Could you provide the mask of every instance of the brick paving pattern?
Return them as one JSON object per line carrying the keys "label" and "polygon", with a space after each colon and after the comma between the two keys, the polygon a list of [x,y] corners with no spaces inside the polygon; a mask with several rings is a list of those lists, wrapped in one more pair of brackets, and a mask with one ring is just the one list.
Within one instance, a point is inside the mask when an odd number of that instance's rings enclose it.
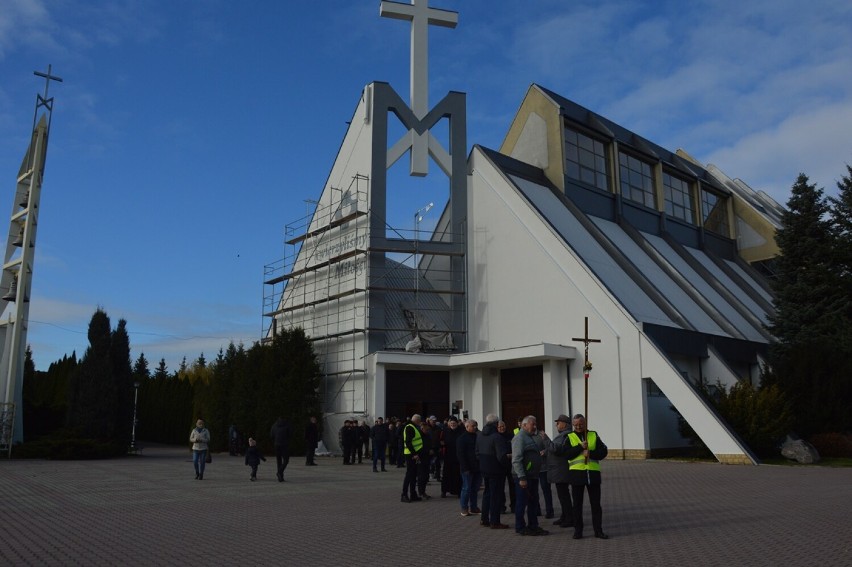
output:
{"label": "brick paving pattern", "polygon": [[[592,564],[601,566],[722,565],[852,565],[852,470],[822,467],[739,466],[661,461],[604,461],[603,498],[605,541],[594,539],[586,502],[586,538],[573,541],[571,529],[561,529],[542,519],[542,526],[552,531],[548,537],[522,537],[509,530],[482,529],[477,516],[461,517],[456,498],[441,499],[439,487],[433,481],[428,490],[433,500],[408,504],[399,502],[404,469],[389,468],[387,473],[372,473],[370,464],[342,467],[340,459],[318,458],[319,467],[305,467],[301,457],[293,457],[282,484],[275,479],[273,458],[260,465],[258,482],[251,482],[242,458],[216,454],[202,481],[196,481],[188,450],[182,448],[148,447],[139,456],[105,461],[0,460],[0,565],[336,565],[348,567],[383,564],[415,566],[458,565],[487,567]],[[506,514],[503,521],[512,525],[515,517]]]}

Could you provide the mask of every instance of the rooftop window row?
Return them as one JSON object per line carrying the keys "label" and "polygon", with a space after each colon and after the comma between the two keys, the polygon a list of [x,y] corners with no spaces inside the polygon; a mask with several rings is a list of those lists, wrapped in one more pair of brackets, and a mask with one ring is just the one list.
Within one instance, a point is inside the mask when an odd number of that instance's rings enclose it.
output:
{"label": "rooftop window row", "polygon": [[622,198],[658,211],[663,211],[669,216],[729,238],[728,204],[726,196],[698,178],[684,173],[658,159],[652,159],[610,140],[596,137],[590,132],[567,125],[564,130],[565,146],[565,174],[570,179],[596,189],[620,194]]}

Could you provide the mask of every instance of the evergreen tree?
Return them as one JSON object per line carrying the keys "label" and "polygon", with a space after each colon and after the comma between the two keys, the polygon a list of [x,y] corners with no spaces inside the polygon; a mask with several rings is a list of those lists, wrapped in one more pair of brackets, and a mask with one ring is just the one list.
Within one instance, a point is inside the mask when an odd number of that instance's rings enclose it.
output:
{"label": "evergreen tree", "polygon": [[98,307],[90,322],[88,332],[89,345],[80,364],[80,368],[73,379],[69,401],[69,425],[85,437],[96,439],[110,439],[115,432],[114,423],[114,411],[118,401],[118,395],[112,375],[112,363],[110,355],[111,340],[110,319],[102,309]]}
{"label": "evergreen tree", "polygon": [[153,377],[157,379],[167,379],[171,377],[168,372],[168,368],[164,358],[161,358],[157,368],[154,373]]}
{"label": "evergreen tree", "polygon": [[842,430],[850,425],[847,394],[852,351],[848,348],[851,329],[849,315],[852,298],[843,284],[842,261],[838,245],[842,229],[835,225],[822,190],[810,183],[806,175],[800,173],[775,238],[782,254],[777,258],[777,276],[773,282],[775,294],[775,313],[767,327],[777,340],[770,346],[769,358],[772,371],[764,377],[766,385],[776,383],[791,402],[797,431],[805,436],[820,431]]}
{"label": "evergreen tree", "polygon": [[849,301],[838,287],[840,279],[837,260],[835,231],[830,218],[828,205],[821,189],[809,183],[806,175],[800,174],[792,189],[792,194],[782,219],[782,227],[776,232],[776,241],[782,253],[777,260],[777,276],[773,282],[776,314],[770,319],[769,330],[779,342],[776,348],[782,352],[793,345],[831,339],[842,326],[838,311]]}
{"label": "evergreen tree", "polygon": [[31,378],[25,374],[23,386],[24,420],[25,440],[30,440],[53,433],[65,425],[68,412],[68,399],[72,377],[77,372],[78,364],[76,353],[72,352],[71,358],[64,354],[62,359],[51,363],[46,372],[34,371]]}
{"label": "evergreen tree", "polygon": [[188,367],[185,355],[182,360],[176,373],[176,377],[179,379],[186,379],[188,374]]}
{"label": "evergreen tree", "polygon": [[133,418],[133,401],[134,389],[133,385],[134,379],[131,365],[130,342],[126,327],[127,323],[125,319],[120,319],[116,328],[111,334],[110,355],[112,370],[112,378],[115,384],[116,398],[116,405],[114,411],[114,432],[109,438],[121,443],[129,445]]}
{"label": "evergreen tree", "polygon": [[[847,165],[847,174],[836,183],[839,190],[838,196],[829,198],[831,205],[831,216],[836,229],[837,237],[836,253],[838,262],[838,267],[844,294],[848,297],[852,297],[852,166]],[[847,320],[852,320],[852,312],[845,313]],[[844,346],[851,349],[850,345]]]}
{"label": "evergreen tree", "polygon": [[152,377],[149,368],[149,364],[143,352],[142,351],[134,364],[133,369],[133,376],[135,381],[144,382]]}

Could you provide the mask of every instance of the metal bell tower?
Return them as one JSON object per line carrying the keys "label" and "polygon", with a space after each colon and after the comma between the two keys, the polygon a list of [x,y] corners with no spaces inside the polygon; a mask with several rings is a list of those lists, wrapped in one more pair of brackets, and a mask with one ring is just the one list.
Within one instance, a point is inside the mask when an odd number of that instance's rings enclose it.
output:
{"label": "metal bell tower", "polygon": [[61,78],[51,74],[51,65],[45,73],[35,71],[35,75],[45,78],[44,95],[37,93],[30,144],[27,149],[17,176],[0,283],[0,341],[2,348],[0,360],[0,451],[5,450],[9,456],[13,444],[23,441],[22,388],[28,322],[29,306],[39,207],[54,99],[48,96],[48,89],[51,81],[62,82]]}

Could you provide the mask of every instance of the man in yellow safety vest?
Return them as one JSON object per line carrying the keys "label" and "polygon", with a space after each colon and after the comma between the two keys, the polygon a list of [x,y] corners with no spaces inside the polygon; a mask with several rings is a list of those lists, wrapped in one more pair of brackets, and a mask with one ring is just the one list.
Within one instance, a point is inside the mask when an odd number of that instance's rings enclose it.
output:
{"label": "man in yellow safety vest", "polygon": [[574,539],[581,539],[583,532],[583,509],[584,489],[588,490],[595,537],[602,539],[609,539],[602,529],[601,482],[600,462],[608,455],[608,449],[595,431],[587,431],[585,417],[581,414],[576,414],[572,419],[573,431],[568,436],[570,446],[565,453],[569,463],[569,482],[572,488]]}
{"label": "man in yellow safety vest", "polygon": [[403,428],[403,450],[406,466],[406,471],[403,484],[401,502],[413,502],[422,500],[417,493],[417,483],[418,467],[423,454],[424,443],[420,428],[422,417],[418,414],[414,414],[411,419]]}

